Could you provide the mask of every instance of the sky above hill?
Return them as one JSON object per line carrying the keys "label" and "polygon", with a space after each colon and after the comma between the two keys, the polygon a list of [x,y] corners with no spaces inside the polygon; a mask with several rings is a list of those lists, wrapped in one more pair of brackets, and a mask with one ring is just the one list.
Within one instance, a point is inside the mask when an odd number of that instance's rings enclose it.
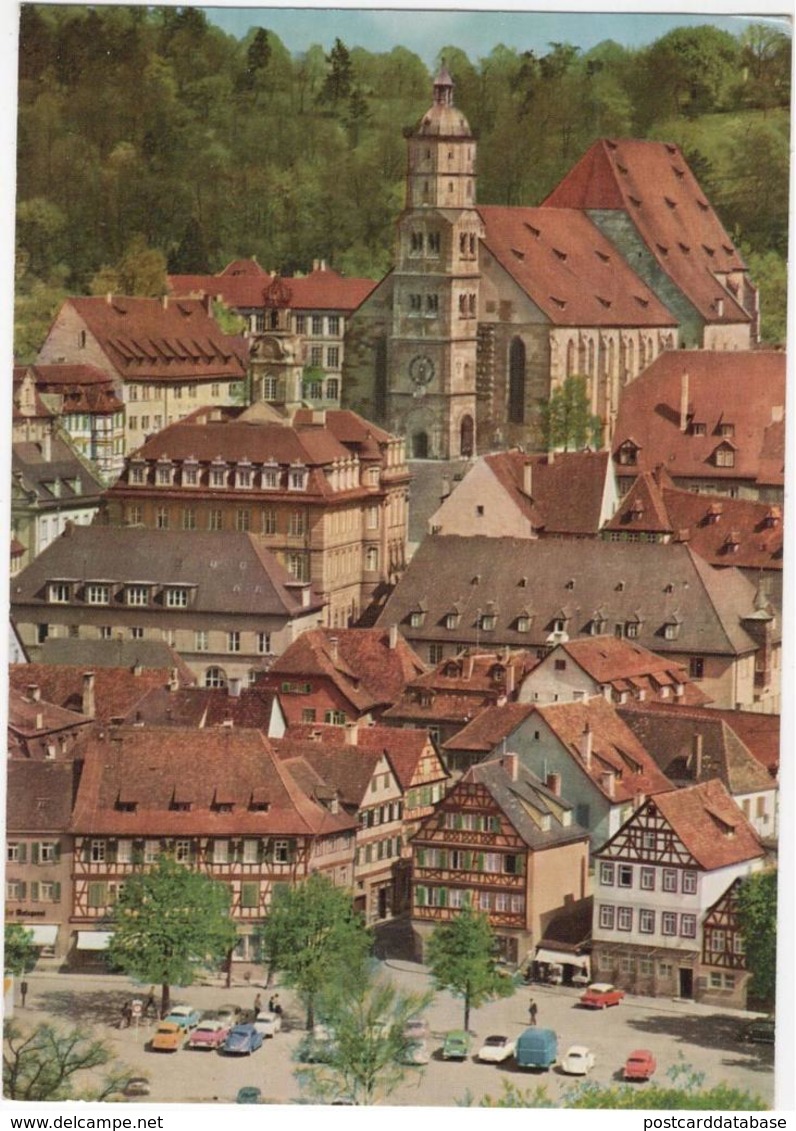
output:
{"label": "sky above hill", "polygon": [[[638,48],[655,40],[675,27],[710,23],[737,35],[752,23],[772,20],[784,31],[790,30],[784,0],[765,5],[749,0],[740,7],[729,0],[721,5],[680,3],[687,12],[625,11],[600,12],[598,6],[568,2],[566,11],[551,11],[555,3],[544,3],[544,10],[518,10],[517,4],[490,4],[487,0],[471,10],[460,4],[454,9],[442,4],[434,8],[394,3],[389,7],[366,5],[294,7],[242,6],[206,7],[207,18],[234,36],[242,39],[251,27],[262,27],[273,32],[293,55],[319,43],[328,52],[337,36],[350,48],[358,46],[375,52],[388,51],[398,44],[416,53],[429,67],[435,65],[441,48],[452,45],[463,49],[474,62],[502,43],[509,47],[544,54],[551,42],[567,42],[585,51],[608,38],[628,48]],[[623,6],[613,2],[611,9]]]}

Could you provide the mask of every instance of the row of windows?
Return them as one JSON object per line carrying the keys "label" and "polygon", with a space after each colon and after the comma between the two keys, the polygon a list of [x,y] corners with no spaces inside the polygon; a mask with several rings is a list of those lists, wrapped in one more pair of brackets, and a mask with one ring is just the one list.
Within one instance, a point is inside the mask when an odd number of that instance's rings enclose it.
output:
{"label": "row of windows", "polygon": [[[221,839],[212,840],[209,855],[213,864],[235,863],[258,864],[263,862],[288,863],[293,859],[296,844],[290,839],[273,839],[245,838],[241,840]],[[120,839],[116,840],[92,839],[84,844],[82,854],[84,861],[94,863],[154,864],[164,851],[163,843],[159,840],[144,840]],[[170,846],[175,860],[179,863],[192,863],[197,855],[197,842],[188,838],[174,839]]]}
{"label": "row of windows", "polygon": [[402,841],[400,835],[361,846],[356,849],[356,865],[370,864],[377,861],[399,857],[401,853]]}
{"label": "row of windows", "polygon": [[[309,353],[309,362],[312,367],[320,369],[324,368],[336,370],[340,369],[340,349],[336,346],[331,347],[311,346]],[[305,392],[312,396],[320,398],[323,394],[323,382],[310,378],[304,384]],[[332,397],[328,386],[333,385],[335,399],[339,393],[339,382],[336,378],[327,383],[327,396]],[[317,386],[317,392],[310,393],[309,389]]]}
{"label": "row of windows", "polygon": [[525,909],[525,898],[521,895],[499,892],[473,891],[469,889],[449,888],[417,884],[414,889],[414,902],[417,907],[461,908],[471,906],[480,910],[517,914],[523,914]]}
{"label": "row of windows", "polygon": [[119,596],[126,606],[141,607],[157,604],[173,609],[179,609],[188,607],[193,586],[128,584],[103,582],[89,582],[83,583],[64,581],[53,581],[48,584],[48,601],[53,604],[66,604],[82,599],[87,605],[100,606],[108,605]]}
{"label": "row of windows", "polygon": [[[629,620],[614,623],[614,633],[617,638],[639,639],[644,625],[643,619],[634,618]],[[492,631],[496,629],[498,621],[497,613],[488,611],[478,613],[473,626],[482,631]],[[512,630],[524,633],[530,631],[534,617],[527,613],[520,613],[505,626]],[[583,631],[591,635],[601,635],[608,631],[608,620],[594,618],[585,625]],[[457,630],[461,621],[461,614],[457,612],[449,612],[444,614],[438,623],[449,630]],[[671,640],[679,638],[680,622],[669,621],[664,623],[660,632],[666,640]],[[408,621],[409,627],[418,628],[424,625],[427,613],[421,609],[410,610]],[[560,634],[567,632],[567,621],[562,618],[555,618],[544,626],[545,631]]]}
{"label": "row of windows", "polygon": [[[603,861],[600,864],[600,885],[605,886],[616,886],[629,889],[637,883],[641,890],[651,891],[656,890],[659,870],[661,891],[673,893],[679,891],[683,894],[695,894],[697,890],[698,874],[693,870],[681,870],[664,867],[660,869],[652,866],[626,864]],[[642,834],[642,848],[651,851],[655,850],[657,842],[655,831]]]}
{"label": "row of windows", "polygon": [[94,429],[101,431],[108,431],[114,428],[124,428],[124,418],[122,413],[117,413],[110,415],[105,414],[99,416],[84,414],[74,414],[66,413],[61,418],[64,428],[69,432],[90,432]]}
{"label": "row of windows", "polygon": [[637,909],[627,906],[617,906],[605,904],[599,906],[599,924],[602,929],[609,930],[632,931],[637,916],[637,926],[640,933],[651,934],[655,933],[658,922],[658,914],[660,914],[659,926],[661,934],[665,936],[678,936],[688,938],[696,938],[696,915],[691,913],[680,913],[665,911],[659,913],[651,909]]}
{"label": "row of windows", "polygon": [[26,901],[37,903],[58,903],[61,898],[61,886],[60,882],[40,881],[27,882],[9,878],[6,882],[6,900],[19,902]]}
{"label": "row of windows", "polygon": [[257,486],[266,490],[278,490],[286,488],[291,491],[305,491],[309,478],[309,469],[304,465],[297,464],[286,469],[276,464],[256,468],[247,462],[233,467],[224,462],[215,462],[208,467],[194,463],[178,465],[164,461],[154,465],[139,461],[130,463],[128,482],[136,486],[149,485],[153,477],[157,486],[173,486],[177,484],[177,475],[179,470],[179,482],[184,487],[197,487],[203,484],[214,489],[252,489]]}
{"label": "row of windows", "polygon": [[443,797],[444,790],[441,782],[433,785],[417,787],[409,790],[406,796],[406,809],[412,809],[426,807],[436,804]]}
{"label": "row of windows", "polygon": [[[736,461],[736,451],[728,444],[722,443],[713,452],[711,457],[715,467],[728,468],[734,468]],[[618,448],[618,461],[621,466],[636,466],[638,462],[638,447],[628,440]]]}
{"label": "row of windows", "polygon": [[465,813],[452,811],[446,811],[443,816],[443,828],[447,829],[480,832],[501,832],[501,822],[499,816],[470,812]]}
{"label": "row of windows", "polygon": [[[190,383],[185,385],[158,383],[136,385],[130,382],[127,386],[128,392],[128,400],[132,402],[155,400],[165,396],[181,399],[184,393],[188,398],[196,398],[198,391],[197,383]],[[244,384],[238,380],[223,385],[219,382],[211,383],[210,392],[211,397],[217,398],[223,395],[234,397],[240,394]]]}
{"label": "row of windows", "polygon": [[56,841],[32,842],[32,843],[9,841],[6,848],[6,859],[8,863],[16,863],[23,864],[28,862],[28,854],[32,864],[50,864],[57,863],[60,859],[60,843]]}
{"label": "row of windows", "polygon": [[[119,898],[124,888],[124,882],[90,881],[87,886],[87,903],[89,908],[98,909],[113,905]],[[261,883],[257,881],[244,881],[239,884],[240,898],[240,907],[250,909],[259,909],[262,903],[263,891]],[[235,900],[235,891],[233,886],[229,885],[232,905]]]}
{"label": "row of windows", "polygon": [[[360,829],[371,828],[402,819],[403,810],[402,801],[393,801],[380,806],[365,809],[360,812],[359,819]],[[374,776],[374,781],[378,780]]]}
{"label": "row of windows", "polygon": [[525,858],[518,854],[494,852],[478,852],[467,850],[436,848],[417,848],[415,855],[415,860],[418,867],[471,871],[504,875],[523,875]]}

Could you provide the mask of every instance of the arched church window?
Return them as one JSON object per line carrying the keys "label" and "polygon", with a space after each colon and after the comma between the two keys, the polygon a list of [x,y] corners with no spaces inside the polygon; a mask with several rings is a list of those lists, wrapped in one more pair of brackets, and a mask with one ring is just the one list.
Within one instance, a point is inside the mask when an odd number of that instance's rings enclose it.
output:
{"label": "arched church window", "polygon": [[514,338],[511,343],[509,354],[509,389],[508,418],[511,423],[524,423],[525,415],[526,354],[525,346],[521,338]]}

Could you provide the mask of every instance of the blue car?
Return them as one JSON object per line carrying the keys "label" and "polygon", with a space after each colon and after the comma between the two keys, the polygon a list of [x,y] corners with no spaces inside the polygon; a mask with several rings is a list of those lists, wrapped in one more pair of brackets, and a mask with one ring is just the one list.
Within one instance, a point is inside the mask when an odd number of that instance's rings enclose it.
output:
{"label": "blue car", "polygon": [[173,1022],[178,1025],[185,1031],[191,1030],[197,1026],[202,1017],[201,1011],[194,1009],[188,1005],[179,1005],[172,1008],[163,1021]]}
{"label": "blue car", "polygon": [[221,1048],[224,1053],[235,1055],[249,1055],[262,1046],[263,1042],[263,1034],[256,1029],[253,1024],[241,1024],[233,1027]]}

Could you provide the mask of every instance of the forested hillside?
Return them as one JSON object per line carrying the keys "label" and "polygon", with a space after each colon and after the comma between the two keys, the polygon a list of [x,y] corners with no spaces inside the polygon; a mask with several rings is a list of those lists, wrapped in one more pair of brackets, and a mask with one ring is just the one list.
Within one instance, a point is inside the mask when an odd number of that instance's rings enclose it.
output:
{"label": "forested hillside", "polygon": [[[403,204],[404,132],[430,104],[431,76],[421,59],[401,46],[379,55],[337,41],[328,55],[318,46],[294,58],[267,28],[253,28],[242,42],[213,27],[198,8],[27,6],[22,7],[19,82],[16,352],[22,362],[31,359],[62,296],[67,293],[162,293],[164,272],[216,271],[235,256],[254,255],[268,270],[304,271],[319,257],[344,273],[379,277],[391,263],[394,222]],[[763,291],[764,333],[770,343],[784,339],[788,187],[790,38],[764,25],[755,25],[737,39],[710,26],[674,30],[644,50],[631,51],[607,41],[586,54],[566,43],[553,43],[542,57],[503,45],[473,61],[452,44],[442,54],[456,82],[456,99],[479,137],[479,200],[484,203],[537,204],[597,136],[662,137],[680,144],[706,193],[748,260]]]}

